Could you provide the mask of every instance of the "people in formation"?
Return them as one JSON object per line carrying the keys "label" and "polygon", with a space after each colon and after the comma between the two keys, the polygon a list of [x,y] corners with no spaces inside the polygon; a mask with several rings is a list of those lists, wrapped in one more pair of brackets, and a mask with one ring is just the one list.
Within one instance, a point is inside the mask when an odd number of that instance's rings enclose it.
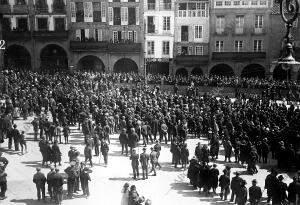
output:
{"label": "people in formation", "polygon": [[[51,186],[53,190],[53,197],[57,203],[61,203],[60,178],[57,166],[61,165],[61,154],[59,146],[62,142],[61,136],[63,135],[65,144],[73,142],[69,126],[78,125],[78,129],[82,129],[82,139],[85,144],[84,155],[86,159],[80,175],[81,166],[78,158],[80,154],[73,145],[68,153],[70,165],[65,171],[67,175],[68,197],[72,199],[74,191],[78,190],[80,178],[84,180],[85,196],[89,196],[88,185],[89,178],[86,166],[88,160],[93,167],[92,150],[95,149],[95,155],[100,157],[100,151],[103,156],[104,164],[108,165],[110,135],[116,133],[120,134],[119,138],[123,154],[129,155],[133,172],[133,178],[138,179],[141,167],[143,179],[148,179],[148,173],[152,172],[156,175],[156,167],[162,168],[159,162],[162,143],[170,147],[174,167],[188,168],[188,175],[193,186],[209,196],[211,188],[215,193],[217,186],[221,187],[221,198],[227,200],[231,188],[232,192],[231,199],[240,204],[245,203],[245,195],[248,191],[243,180],[237,180],[230,183],[230,169],[224,169],[222,176],[217,170],[217,165],[212,163],[219,159],[220,145],[224,147],[225,157],[224,163],[236,163],[245,166],[246,171],[252,175],[258,172],[257,163],[269,163],[269,153],[277,161],[278,169],[285,170],[300,169],[299,108],[292,103],[288,106],[283,103],[276,103],[273,90],[286,88],[284,84],[263,80],[258,83],[248,79],[218,78],[202,78],[192,77],[184,79],[180,78],[164,77],[165,81],[178,83],[187,82],[192,84],[186,94],[180,95],[177,91],[173,93],[162,91],[158,85],[152,88],[148,85],[137,81],[135,86],[113,84],[128,82],[127,78],[135,79],[125,74],[90,74],[81,72],[44,74],[9,70],[1,73],[4,77],[1,83],[1,95],[5,100],[0,105],[0,143],[7,141],[9,149],[19,152],[19,144],[23,149],[24,141],[23,133],[13,121],[18,107],[25,121],[34,114],[34,119],[31,123],[34,134],[34,140],[39,140],[39,147],[41,154],[42,164],[46,166],[54,165],[55,172]],[[202,94],[196,87],[202,83],[198,80],[202,80],[208,85],[249,86],[268,88],[260,95],[237,95],[235,101],[226,96],[218,98],[210,93]],[[187,144],[188,137],[205,139],[209,142],[202,144],[198,143],[194,153],[195,157],[191,157]],[[268,194],[268,201],[282,200],[273,197],[275,190],[267,182],[266,187]],[[278,183],[272,172],[270,178],[270,183],[280,184],[281,190],[285,187],[278,178]],[[150,82],[157,78],[150,75]],[[145,147],[140,154],[141,143]],[[149,154],[146,147],[150,147],[151,152]],[[259,197],[251,196],[254,201]],[[235,162],[231,161],[234,156]]]}

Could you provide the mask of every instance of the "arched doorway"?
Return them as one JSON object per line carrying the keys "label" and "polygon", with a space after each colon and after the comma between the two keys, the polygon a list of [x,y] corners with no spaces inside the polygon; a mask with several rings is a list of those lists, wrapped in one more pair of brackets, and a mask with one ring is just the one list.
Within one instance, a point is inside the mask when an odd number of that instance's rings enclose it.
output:
{"label": "arched doorway", "polygon": [[101,59],[98,58],[98,57],[91,55],[87,55],[89,56],[84,56],[84,57],[80,59],[77,65],[77,69],[79,70],[88,71],[105,72],[105,68],[104,64]]}
{"label": "arched doorway", "polygon": [[41,66],[42,70],[48,70],[57,71],[63,69],[68,69],[68,59],[67,55],[65,51],[62,47],[59,46],[54,44],[50,44],[43,48],[40,55],[41,62]]}
{"label": "arched doorway", "polygon": [[259,78],[264,78],[265,76],[265,71],[264,67],[258,64],[251,64],[249,65],[248,65],[243,69],[241,73],[241,77],[254,78],[258,77]]}
{"label": "arched doorway", "polygon": [[31,58],[30,54],[26,48],[22,46],[18,45],[11,45],[5,50],[4,55],[4,66],[7,67],[11,67],[23,69],[31,69]]}
{"label": "arched doorway", "polygon": [[192,70],[191,74],[194,75],[199,76],[203,75],[203,72],[201,68],[200,67],[196,67]]}
{"label": "arched doorway", "polygon": [[130,73],[132,72],[137,73],[138,71],[138,67],[136,63],[132,60],[127,58],[123,58],[119,60],[115,63],[114,68],[114,72],[119,73]]}
{"label": "arched doorway", "polygon": [[287,80],[287,78],[290,79],[291,75],[291,71],[290,69],[286,70],[283,69],[281,65],[277,65],[274,70],[273,73],[273,79],[278,80]]}
{"label": "arched doorway", "polygon": [[215,65],[210,71],[210,75],[225,76],[234,76],[234,72],[232,68],[229,65],[225,64],[217,64],[219,65]]}
{"label": "arched doorway", "polygon": [[176,75],[179,76],[186,76],[184,77],[188,76],[188,71],[184,68],[180,68],[176,71]]}

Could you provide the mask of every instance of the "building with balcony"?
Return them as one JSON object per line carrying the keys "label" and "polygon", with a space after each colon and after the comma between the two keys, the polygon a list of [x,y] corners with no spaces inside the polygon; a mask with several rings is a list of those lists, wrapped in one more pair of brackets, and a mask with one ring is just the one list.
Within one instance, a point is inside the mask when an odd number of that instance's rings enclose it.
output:
{"label": "building with balcony", "polygon": [[88,2],[75,0],[70,2],[70,9],[71,13],[70,17],[71,21],[70,27],[71,31],[70,38],[70,48],[72,55],[72,66],[81,69],[94,70],[104,72],[143,72],[143,29],[142,14],[143,10],[142,3],[137,0],[118,0],[100,1],[92,0]]}
{"label": "building with balcony", "polygon": [[147,68],[147,73],[156,73],[169,74],[169,69],[173,56],[174,32],[174,26],[175,20],[174,16],[175,2],[174,0],[144,0],[144,20],[145,28],[144,26],[145,38],[145,64]]}
{"label": "building with balcony", "polygon": [[270,14],[273,3],[273,0],[213,0],[211,5],[210,28],[210,60],[208,74],[215,75],[224,75],[228,76],[233,75],[244,77],[265,77],[269,75],[269,59],[266,52],[269,47],[269,38],[271,34]]}
{"label": "building with balcony", "polygon": [[[279,4],[275,1],[274,1],[270,17],[271,32],[270,39],[269,49],[268,56],[270,59],[270,74],[274,79],[281,80],[285,80],[290,77],[293,81],[297,79],[300,80],[300,76],[299,72],[294,71],[290,69],[286,71],[281,66],[271,62],[276,61],[285,52],[284,43],[284,37],[286,33],[286,27],[280,15],[280,11]],[[293,55],[297,61],[300,61],[300,29],[299,18],[294,23],[291,29],[291,39],[293,43],[293,51],[294,51]]]}
{"label": "building with balcony", "polygon": [[0,4],[0,13],[3,16],[2,21],[3,38],[6,42],[6,49],[0,57],[1,66],[8,66],[27,67],[36,70],[41,68],[48,69],[53,69],[68,68],[69,61],[68,46],[68,29],[66,5],[66,0],[21,0],[11,1],[1,0]]}
{"label": "building with balcony", "polygon": [[207,0],[196,1],[190,0],[177,0],[175,6],[175,32],[173,52],[172,73],[178,75],[182,75],[186,76],[189,74],[197,75],[201,75],[208,70],[209,56],[209,30],[210,32],[209,21],[210,17],[209,10],[209,1]]}

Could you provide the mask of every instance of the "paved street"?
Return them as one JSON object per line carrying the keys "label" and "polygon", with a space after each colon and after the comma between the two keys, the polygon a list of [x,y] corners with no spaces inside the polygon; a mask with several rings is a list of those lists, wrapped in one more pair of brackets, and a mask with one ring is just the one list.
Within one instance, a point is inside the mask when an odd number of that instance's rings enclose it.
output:
{"label": "paved street", "polygon": [[[132,179],[130,162],[128,157],[121,156],[118,135],[112,135],[108,161],[108,167],[104,167],[104,163],[102,157],[99,165],[99,158],[94,157],[93,160],[95,166],[92,168],[93,172],[91,175],[90,189],[91,195],[88,199],[82,197],[81,193],[71,200],[64,200],[62,204],[74,204],[87,203],[91,204],[116,205],[120,204],[122,187],[125,182],[129,182],[130,185],[135,184],[140,195],[145,197],[151,199],[154,205],[170,204],[174,205],[195,204],[228,204],[230,203],[220,201],[218,196],[211,198],[203,197],[189,185],[189,181],[186,177],[187,170],[180,169],[176,169],[171,166],[171,154],[168,146],[163,145],[160,159],[159,160],[163,168],[158,171],[156,177],[150,176],[148,180],[141,180],[135,181]],[[22,155],[13,151],[7,150],[7,142],[1,145],[1,150],[4,151],[4,156],[9,160],[9,164],[7,168],[8,178],[8,184],[7,199],[0,202],[0,204],[16,204],[20,205],[25,204],[40,204],[37,200],[35,186],[32,181],[33,174],[35,173],[35,168],[41,166],[41,154],[38,147],[38,142],[33,141],[32,128],[30,124],[32,117],[26,121],[20,120],[15,121],[19,129],[26,131],[27,142],[29,153]],[[66,145],[60,145],[63,161],[60,171],[62,172],[68,165],[67,153],[71,144],[76,146],[78,150],[82,153],[80,157],[83,161],[83,134],[73,126],[71,132],[70,144]],[[242,166],[231,163],[232,169],[232,173],[238,170],[242,171],[242,176],[248,182],[247,186],[251,186],[251,180],[256,177],[259,186],[263,187],[265,177],[267,174],[267,167],[261,167],[258,174],[253,176],[245,174],[245,170]],[[188,142],[188,147],[190,151],[190,159],[193,155],[197,140],[191,138]],[[224,168],[224,162],[223,149],[220,149],[220,161],[216,161],[221,172]],[[292,173],[283,173],[286,183],[291,182]],[[48,173],[49,169],[43,166],[41,172]],[[203,138],[200,143],[207,143]],[[266,197],[266,190],[262,195]],[[148,152],[150,152],[150,146],[148,146]],[[63,185],[66,191],[67,186]],[[141,147],[138,152],[141,153]],[[274,164],[275,160],[270,162]]]}

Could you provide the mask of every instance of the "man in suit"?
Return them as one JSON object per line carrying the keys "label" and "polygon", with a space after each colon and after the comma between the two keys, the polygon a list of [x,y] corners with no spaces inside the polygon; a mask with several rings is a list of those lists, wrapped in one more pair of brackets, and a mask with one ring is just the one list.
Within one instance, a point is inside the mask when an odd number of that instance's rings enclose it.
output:
{"label": "man in suit", "polygon": [[145,178],[148,179],[148,170],[149,158],[150,158],[149,154],[146,153],[146,149],[144,146],[143,151],[144,152],[140,154],[140,161],[142,168],[143,179],[145,180]]}
{"label": "man in suit", "polygon": [[260,187],[258,186],[257,185],[257,180],[255,179],[252,180],[252,185],[249,189],[249,199],[250,205],[258,205],[260,200],[262,196],[262,192]]}
{"label": "man in suit", "polygon": [[54,199],[56,204],[61,205],[63,198],[63,187],[64,181],[63,177],[59,172],[59,168],[55,168],[55,173],[53,177],[53,189]]}
{"label": "man in suit", "polygon": [[36,185],[37,193],[37,197],[40,202],[41,198],[41,192],[42,194],[42,198],[44,202],[46,202],[45,191],[45,184],[47,180],[46,179],[45,175],[41,172],[41,168],[37,167],[39,168],[36,168],[37,173],[35,173],[33,177],[33,181]]}
{"label": "man in suit", "polygon": [[133,177],[134,175],[133,179],[139,178],[139,154],[137,154],[135,149],[133,149],[130,158],[133,171]]}
{"label": "man in suit", "polygon": [[149,173],[149,175],[152,171],[154,172],[153,176],[156,176],[156,165],[158,161],[158,153],[153,149],[155,148],[151,147],[150,160],[151,165],[151,169]]}

